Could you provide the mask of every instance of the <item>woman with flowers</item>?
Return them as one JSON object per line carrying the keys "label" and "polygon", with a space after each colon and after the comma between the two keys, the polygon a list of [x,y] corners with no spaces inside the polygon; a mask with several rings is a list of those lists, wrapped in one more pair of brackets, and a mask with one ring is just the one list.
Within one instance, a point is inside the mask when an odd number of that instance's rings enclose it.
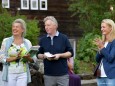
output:
{"label": "woman with flowers", "polygon": [[31,82],[31,78],[29,69],[28,62],[34,62],[36,61],[36,57],[31,58],[29,53],[28,55],[27,53],[32,46],[31,42],[27,39],[24,38],[24,37],[26,33],[26,24],[24,20],[20,19],[16,19],[12,24],[12,36],[4,39],[3,40],[1,47],[1,51],[2,51],[0,54],[0,60],[3,64],[3,71],[2,80],[4,81],[4,85],[7,86],[27,86],[27,83]]}

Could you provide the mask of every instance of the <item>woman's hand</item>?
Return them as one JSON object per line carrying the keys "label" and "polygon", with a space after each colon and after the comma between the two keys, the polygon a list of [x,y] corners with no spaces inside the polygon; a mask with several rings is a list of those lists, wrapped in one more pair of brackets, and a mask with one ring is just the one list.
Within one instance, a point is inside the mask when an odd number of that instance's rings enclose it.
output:
{"label": "woman's hand", "polygon": [[104,42],[100,39],[96,38],[94,41],[100,51],[102,48],[104,48]]}
{"label": "woman's hand", "polygon": [[27,61],[34,62],[30,55],[31,54],[27,54],[22,57],[24,60],[25,61]]}

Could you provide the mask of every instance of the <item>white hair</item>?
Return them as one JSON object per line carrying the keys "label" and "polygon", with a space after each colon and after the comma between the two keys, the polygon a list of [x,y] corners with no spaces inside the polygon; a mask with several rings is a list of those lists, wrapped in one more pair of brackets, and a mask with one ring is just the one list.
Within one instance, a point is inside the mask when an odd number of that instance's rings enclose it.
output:
{"label": "white hair", "polygon": [[24,20],[22,19],[18,19],[14,20],[15,21],[11,24],[13,25],[15,23],[20,23],[22,28],[23,30],[24,28],[24,32],[22,34],[23,38],[26,34],[26,24]]}
{"label": "white hair", "polygon": [[45,17],[43,21],[44,21],[44,23],[48,20],[50,20],[55,23],[58,28],[58,23],[55,17],[53,16],[48,16],[46,17]]}

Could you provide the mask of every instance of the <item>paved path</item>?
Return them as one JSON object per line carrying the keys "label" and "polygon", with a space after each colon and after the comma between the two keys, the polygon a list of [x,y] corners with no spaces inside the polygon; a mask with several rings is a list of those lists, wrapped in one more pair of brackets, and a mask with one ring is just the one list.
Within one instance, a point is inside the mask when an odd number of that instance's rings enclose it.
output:
{"label": "paved path", "polygon": [[96,81],[96,79],[91,79],[89,80],[81,80],[81,82],[82,86],[97,86]]}

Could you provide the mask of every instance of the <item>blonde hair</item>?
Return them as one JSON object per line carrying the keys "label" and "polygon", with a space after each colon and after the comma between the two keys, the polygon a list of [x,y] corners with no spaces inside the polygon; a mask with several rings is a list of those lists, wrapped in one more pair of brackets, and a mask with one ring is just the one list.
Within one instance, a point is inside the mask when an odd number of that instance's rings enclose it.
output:
{"label": "blonde hair", "polygon": [[58,28],[58,23],[55,17],[53,16],[48,16],[46,17],[45,17],[43,21],[44,21],[44,23],[48,20],[50,20],[55,23]]}
{"label": "blonde hair", "polygon": [[[115,38],[115,24],[113,20],[109,19],[103,19],[101,23],[105,23],[110,27],[111,31],[109,34],[110,37],[108,41],[110,42],[114,40]],[[107,40],[105,39],[105,35],[102,35],[102,36],[103,41]]]}
{"label": "blonde hair", "polygon": [[13,25],[15,23],[20,23],[22,28],[23,30],[24,28],[24,32],[22,34],[23,38],[26,34],[26,24],[24,20],[22,19],[18,19],[14,20],[15,21],[11,24]]}

